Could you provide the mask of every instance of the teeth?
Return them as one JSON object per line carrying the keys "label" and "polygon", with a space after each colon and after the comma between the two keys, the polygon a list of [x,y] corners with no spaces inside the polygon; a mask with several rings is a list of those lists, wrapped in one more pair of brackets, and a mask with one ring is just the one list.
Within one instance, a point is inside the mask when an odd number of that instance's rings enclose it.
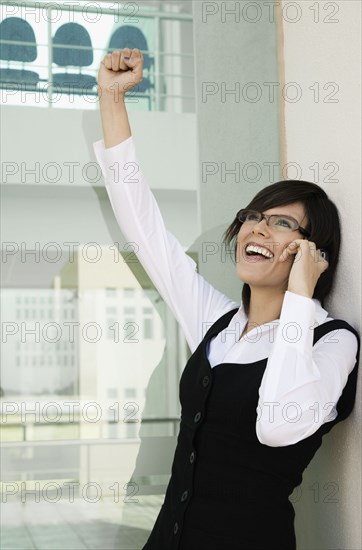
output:
{"label": "teeth", "polygon": [[274,255],[265,249],[254,245],[248,245],[245,250],[247,251],[245,252],[255,252],[259,253],[268,258],[272,258],[273,256]]}

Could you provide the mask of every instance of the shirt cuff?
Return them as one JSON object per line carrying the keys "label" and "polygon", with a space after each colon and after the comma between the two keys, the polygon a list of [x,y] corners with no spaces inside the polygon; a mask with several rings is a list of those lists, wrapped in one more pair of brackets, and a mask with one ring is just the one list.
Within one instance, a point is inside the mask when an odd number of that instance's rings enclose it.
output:
{"label": "shirt cuff", "polygon": [[312,348],[315,324],[315,304],[312,298],[288,291],[286,290],[281,311],[277,339],[282,339],[283,343],[288,344],[302,351],[307,349]]}

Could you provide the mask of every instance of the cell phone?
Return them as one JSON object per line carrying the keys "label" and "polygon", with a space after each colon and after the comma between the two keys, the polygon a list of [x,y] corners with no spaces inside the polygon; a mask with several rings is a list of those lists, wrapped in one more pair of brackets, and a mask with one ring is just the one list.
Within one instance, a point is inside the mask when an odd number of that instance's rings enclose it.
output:
{"label": "cell phone", "polygon": [[327,251],[328,250],[323,249],[319,250],[321,251],[321,254],[323,258],[327,261],[329,261],[329,255]]}

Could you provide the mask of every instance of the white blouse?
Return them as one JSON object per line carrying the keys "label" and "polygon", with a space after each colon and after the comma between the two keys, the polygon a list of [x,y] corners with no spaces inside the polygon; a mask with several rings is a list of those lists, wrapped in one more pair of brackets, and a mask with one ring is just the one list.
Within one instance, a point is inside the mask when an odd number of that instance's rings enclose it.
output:
{"label": "white blouse", "polygon": [[343,329],[336,330],[323,337],[313,346],[313,328],[332,319],[318,301],[286,290],[279,319],[258,326],[239,339],[247,321],[243,306],[233,301],[209,284],[196,270],[196,264],[184,251],[177,239],[166,230],[159,208],[143,174],[137,159],[133,136],[119,144],[106,149],[103,139],[93,143],[95,155],[103,174],[108,195],[119,226],[126,240],[138,244],[137,256],[161,295],[174,314],[183,331],[192,352],[196,349],[210,326],[225,313],[238,308],[227,327],[210,341],[207,352],[211,367],[224,362],[245,364],[268,358],[260,388],[257,412],[256,433],[260,442],[273,447],[293,444],[313,434],[323,423],[337,418],[336,404],[356,362],[357,338],[350,331]]}

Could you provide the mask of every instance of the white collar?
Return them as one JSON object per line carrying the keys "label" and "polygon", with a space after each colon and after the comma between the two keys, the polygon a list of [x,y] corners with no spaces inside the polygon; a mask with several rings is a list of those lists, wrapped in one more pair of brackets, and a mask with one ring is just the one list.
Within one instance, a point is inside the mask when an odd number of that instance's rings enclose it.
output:
{"label": "white collar", "polygon": [[[317,326],[325,322],[326,318],[328,318],[328,312],[321,306],[321,302],[316,299],[312,299],[315,306],[315,315],[314,319],[317,324]],[[245,325],[248,319],[245,313],[244,308],[242,303],[236,313],[238,317],[239,322]],[[269,322],[273,323],[279,323],[279,318]],[[269,323],[264,323],[267,324]]]}

